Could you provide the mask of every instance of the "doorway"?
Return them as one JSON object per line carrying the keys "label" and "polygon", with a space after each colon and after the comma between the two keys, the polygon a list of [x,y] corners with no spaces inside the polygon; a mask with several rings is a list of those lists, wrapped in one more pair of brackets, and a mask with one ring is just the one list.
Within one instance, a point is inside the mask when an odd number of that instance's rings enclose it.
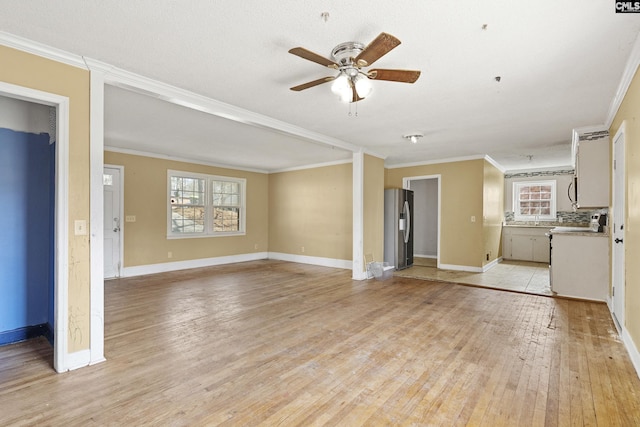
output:
{"label": "doorway", "polygon": [[50,124],[51,107],[0,95],[0,196],[5,206],[3,216],[3,243],[0,247],[0,275],[3,279],[0,301],[0,345],[9,344],[44,335],[53,345],[54,317],[53,262],[55,183],[55,130]]}
{"label": "doorway", "polygon": [[623,122],[613,140],[613,185],[612,206],[613,210],[612,233],[612,307],[613,317],[620,331],[624,328],[625,316],[625,258],[624,239],[625,203],[626,199],[625,188],[625,138],[626,122]]}
{"label": "doorway", "polygon": [[105,165],[103,174],[104,210],[104,233],[103,237],[104,249],[104,278],[107,279],[120,277],[123,263],[122,259],[123,249],[122,226],[123,198],[123,188],[124,168],[120,166]]}
{"label": "doorway", "polygon": [[440,237],[441,175],[430,175],[428,176],[407,177],[403,178],[403,188],[414,191],[414,240],[414,263],[416,263],[416,259],[435,263],[436,267],[440,268]]}
{"label": "doorway", "polygon": [[69,224],[68,203],[68,158],[69,136],[69,98],[0,81],[0,96],[48,106],[55,108],[55,115],[52,119],[55,124],[55,169],[53,207],[55,218],[52,225],[53,231],[53,289],[54,355],[53,366],[56,371],[61,372],[69,370],[70,359],[68,351],[68,241]]}

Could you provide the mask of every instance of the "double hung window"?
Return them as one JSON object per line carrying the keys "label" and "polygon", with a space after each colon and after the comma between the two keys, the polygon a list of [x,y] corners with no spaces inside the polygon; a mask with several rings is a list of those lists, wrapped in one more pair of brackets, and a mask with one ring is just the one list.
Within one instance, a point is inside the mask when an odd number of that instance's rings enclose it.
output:
{"label": "double hung window", "polygon": [[168,170],[168,238],[198,237],[245,234],[245,199],[246,179],[190,173]]}
{"label": "double hung window", "polygon": [[546,181],[522,181],[513,183],[513,207],[515,219],[520,221],[543,220],[556,220],[556,180],[548,180]]}

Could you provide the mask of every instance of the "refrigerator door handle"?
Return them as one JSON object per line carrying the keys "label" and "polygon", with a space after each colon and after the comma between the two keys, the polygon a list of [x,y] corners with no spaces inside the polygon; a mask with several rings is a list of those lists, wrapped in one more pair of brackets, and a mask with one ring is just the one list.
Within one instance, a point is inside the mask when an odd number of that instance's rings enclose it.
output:
{"label": "refrigerator door handle", "polygon": [[403,232],[404,234],[404,244],[408,243],[410,235],[411,219],[411,214],[408,201],[405,201],[403,211],[405,218],[406,225]]}

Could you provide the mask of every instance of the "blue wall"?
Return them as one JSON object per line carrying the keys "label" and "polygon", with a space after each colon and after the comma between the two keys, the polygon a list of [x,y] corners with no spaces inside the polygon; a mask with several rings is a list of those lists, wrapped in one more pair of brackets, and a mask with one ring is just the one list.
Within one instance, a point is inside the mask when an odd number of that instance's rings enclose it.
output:
{"label": "blue wall", "polygon": [[0,263],[0,345],[3,337],[16,336],[6,332],[24,329],[33,326],[47,324],[53,329],[53,261],[54,203],[55,193],[54,180],[55,148],[49,145],[49,136],[45,134],[36,134],[0,129],[0,193],[1,207],[0,222],[1,226]]}

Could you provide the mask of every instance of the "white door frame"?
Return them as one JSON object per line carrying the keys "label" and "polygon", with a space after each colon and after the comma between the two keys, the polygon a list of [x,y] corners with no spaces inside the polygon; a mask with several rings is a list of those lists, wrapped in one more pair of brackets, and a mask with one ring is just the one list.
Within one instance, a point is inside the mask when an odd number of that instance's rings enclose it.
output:
{"label": "white door frame", "polygon": [[432,179],[436,179],[437,181],[438,214],[437,223],[437,268],[440,268],[441,262],[440,264],[441,247],[440,249],[441,233],[441,211],[442,207],[441,198],[441,174],[435,174],[433,175],[417,176],[407,177],[403,177],[403,189],[410,189],[411,181],[425,180]]}
{"label": "white door frame", "polygon": [[118,192],[119,192],[119,209],[118,213],[120,220],[119,252],[118,266],[118,272],[116,277],[121,277],[122,273],[123,265],[124,231],[125,222],[124,211],[124,166],[120,165],[104,164],[103,171],[105,167],[106,168],[118,169],[120,176]]}
{"label": "white door frame", "polygon": [[[616,234],[615,229],[620,227],[620,224],[616,224],[614,218],[608,218],[611,225],[611,259],[612,263],[611,274],[611,280],[613,293],[611,299],[611,305],[610,309],[613,314],[614,320],[619,323],[617,325],[621,330],[625,328],[625,309],[626,299],[625,284],[626,280],[625,275],[625,250],[623,245],[621,252],[620,259],[616,258],[616,246],[625,242],[617,243],[614,240],[621,237],[624,242],[625,229],[618,231],[623,235]],[[612,186],[612,205],[614,217],[620,214],[624,225],[626,218],[625,157],[625,144],[626,122],[624,120],[613,139],[613,144],[612,169],[613,173]],[[619,201],[616,195],[618,189],[616,185],[616,176],[622,172],[622,194]],[[620,145],[620,153],[616,148],[616,143]],[[616,157],[616,153],[620,154],[621,158]],[[621,305],[615,303],[621,301]]]}
{"label": "white door frame", "polygon": [[69,98],[54,94],[11,84],[4,82],[0,82],[0,95],[39,104],[55,107],[57,111],[56,116],[55,177],[55,197],[54,266],[55,270],[54,281],[54,369],[58,372],[63,372],[73,368],[73,366],[69,366],[70,360],[68,349],[68,236],[69,230],[68,191],[69,117]]}

